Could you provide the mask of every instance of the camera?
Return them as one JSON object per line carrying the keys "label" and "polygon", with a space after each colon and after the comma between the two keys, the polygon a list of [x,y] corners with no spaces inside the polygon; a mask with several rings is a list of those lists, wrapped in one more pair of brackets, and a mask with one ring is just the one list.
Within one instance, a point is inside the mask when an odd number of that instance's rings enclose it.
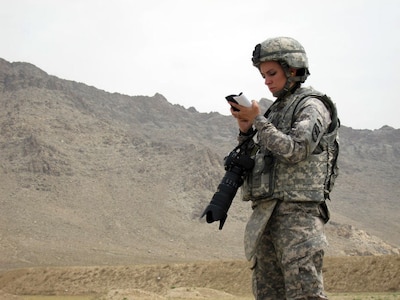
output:
{"label": "camera", "polygon": [[220,221],[219,230],[221,230],[227,218],[227,213],[236,194],[238,189],[243,183],[245,174],[254,167],[254,160],[240,148],[236,148],[227,155],[224,160],[224,165],[226,172],[219,185],[209,204],[201,216],[202,219],[205,215],[207,223],[211,223],[215,221]]}

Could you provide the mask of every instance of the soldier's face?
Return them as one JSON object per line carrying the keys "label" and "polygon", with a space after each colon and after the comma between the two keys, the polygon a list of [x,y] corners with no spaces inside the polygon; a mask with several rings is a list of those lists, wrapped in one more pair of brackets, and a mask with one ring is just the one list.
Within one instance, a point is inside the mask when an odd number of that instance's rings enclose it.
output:
{"label": "soldier's face", "polygon": [[265,84],[273,95],[280,91],[284,88],[287,79],[285,73],[283,69],[279,63],[274,61],[265,61],[267,62],[263,62],[259,65],[259,69],[261,74],[265,81]]}

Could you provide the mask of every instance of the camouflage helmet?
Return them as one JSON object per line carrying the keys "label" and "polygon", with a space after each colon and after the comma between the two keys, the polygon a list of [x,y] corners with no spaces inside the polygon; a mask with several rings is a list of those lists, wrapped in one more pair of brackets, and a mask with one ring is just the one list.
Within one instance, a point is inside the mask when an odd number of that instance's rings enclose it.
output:
{"label": "camouflage helmet", "polygon": [[304,82],[309,74],[308,67],[308,61],[306,53],[302,45],[296,40],[292,38],[288,37],[278,37],[272,38],[266,40],[260,44],[256,45],[256,46],[253,52],[252,61],[254,66],[258,67],[262,62],[269,61],[276,61],[280,63],[286,72],[288,72],[288,68],[302,69],[305,71],[300,76],[296,76],[293,81],[299,81]]}

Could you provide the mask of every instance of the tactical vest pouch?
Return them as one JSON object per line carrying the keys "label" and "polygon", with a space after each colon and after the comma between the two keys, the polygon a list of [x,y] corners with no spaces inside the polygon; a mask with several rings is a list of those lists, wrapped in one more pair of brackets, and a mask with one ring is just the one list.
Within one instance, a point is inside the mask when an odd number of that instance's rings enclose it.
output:
{"label": "tactical vest pouch", "polygon": [[259,152],[254,156],[255,165],[251,172],[247,176],[242,188],[242,196],[244,201],[263,199],[267,198],[273,195],[274,191],[275,173],[275,159],[270,155],[260,152]]}
{"label": "tactical vest pouch", "polygon": [[324,201],[324,189],[325,175],[327,171],[327,151],[321,152],[323,153],[310,155],[307,160],[304,160],[294,164],[287,163],[280,161],[276,164],[276,171],[275,192],[276,194],[283,193],[283,198],[279,198],[284,201],[302,201],[300,202],[309,201]]}

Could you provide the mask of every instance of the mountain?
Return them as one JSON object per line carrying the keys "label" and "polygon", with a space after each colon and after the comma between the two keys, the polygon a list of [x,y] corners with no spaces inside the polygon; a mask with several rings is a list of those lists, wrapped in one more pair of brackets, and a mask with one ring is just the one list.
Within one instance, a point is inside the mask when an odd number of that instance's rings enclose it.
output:
{"label": "mountain", "polygon": [[[30,63],[10,62],[0,59],[0,239],[0,269],[48,265],[101,265],[166,261],[183,261],[243,258],[243,229],[252,209],[237,197],[233,203],[223,230],[218,231],[218,224],[208,224],[198,218],[209,202],[224,174],[223,158],[236,144],[237,127],[233,118],[215,113],[200,113],[193,109],[171,104],[160,93],[153,96],[129,96],[116,93],[109,93],[81,83],[61,79],[50,75]],[[342,125],[340,132],[340,172],[331,201],[332,219],[326,228],[330,242],[329,255],[364,255],[397,254],[400,243],[399,208],[400,130],[386,126],[378,130],[356,130]],[[260,105],[267,107],[271,102],[263,98]]]}

